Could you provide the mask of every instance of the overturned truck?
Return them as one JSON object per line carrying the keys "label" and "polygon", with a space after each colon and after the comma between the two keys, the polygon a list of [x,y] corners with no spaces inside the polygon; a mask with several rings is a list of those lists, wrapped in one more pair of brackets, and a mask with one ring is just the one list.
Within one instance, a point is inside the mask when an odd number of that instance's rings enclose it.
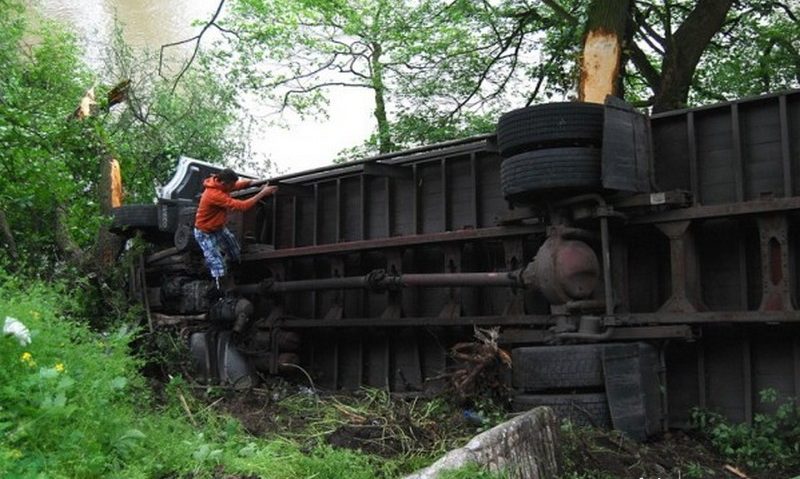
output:
{"label": "overturned truck", "polygon": [[518,410],[545,404],[578,422],[615,427],[642,439],[671,427],[687,426],[693,407],[716,409],[733,421],[748,422],[777,406],[758,401],[760,390],[773,389],[783,398],[800,398],[800,315],[795,304],[798,282],[795,254],[800,201],[800,92],[787,92],[646,117],[611,96],[605,104],[565,103],[538,105],[502,115],[495,133],[274,178],[280,192],[246,213],[231,213],[229,226],[243,246],[242,262],[234,268],[236,286],[224,298],[210,300],[211,281],[192,235],[193,217],[203,178],[215,171],[213,166],[184,158],[172,182],[161,189],[157,205],[128,205],[116,211],[113,228],[121,234],[143,233],[151,248],[132,282],[157,324],[191,322],[190,348],[200,378],[248,387],[260,373],[279,374],[299,367],[309,374],[316,386],[336,390],[373,386],[400,392],[426,392],[441,386],[442,374],[454,363],[449,348],[472,337],[474,328],[500,327],[499,343],[514,359],[508,379]]}

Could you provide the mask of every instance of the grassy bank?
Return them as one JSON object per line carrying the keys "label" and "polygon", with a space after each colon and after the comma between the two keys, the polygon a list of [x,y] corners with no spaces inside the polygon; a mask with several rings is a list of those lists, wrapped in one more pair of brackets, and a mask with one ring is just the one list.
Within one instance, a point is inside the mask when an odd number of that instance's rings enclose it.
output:
{"label": "grassy bank", "polygon": [[[459,425],[459,410],[440,400],[431,402],[394,400],[381,391],[367,391],[353,398],[318,397],[289,392],[276,399],[274,390],[245,395],[190,388],[180,376],[159,387],[157,397],[141,371],[142,361],[130,348],[138,330],[122,317],[86,318],[77,285],[68,283],[22,282],[0,271],[0,325],[6,317],[18,319],[30,330],[31,343],[23,344],[12,335],[0,335],[0,477],[7,478],[153,478],[166,477],[365,478],[397,477],[431,463],[440,453],[477,431],[474,426]],[[480,471],[467,470],[452,477],[484,477]],[[105,331],[92,330],[87,324],[114,324]]]}
{"label": "grassy bank", "polygon": [[6,317],[16,318],[27,326],[31,334],[31,344],[24,345],[11,335],[0,336],[0,477],[11,478],[45,477],[52,478],[203,476],[247,474],[279,478],[311,477],[324,478],[350,477],[367,478],[391,474],[400,468],[372,456],[347,450],[338,450],[320,443],[302,451],[295,440],[278,438],[260,439],[247,434],[238,421],[227,415],[198,408],[190,419],[178,399],[183,387],[179,380],[167,385],[158,406],[154,405],[144,379],[139,373],[139,360],[131,354],[130,345],[136,331],[121,325],[105,332],[92,331],[85,326],[87,318],[80,317],[80,308],[68,284],[23,284],[4,274],[0,279],[0,322]]}

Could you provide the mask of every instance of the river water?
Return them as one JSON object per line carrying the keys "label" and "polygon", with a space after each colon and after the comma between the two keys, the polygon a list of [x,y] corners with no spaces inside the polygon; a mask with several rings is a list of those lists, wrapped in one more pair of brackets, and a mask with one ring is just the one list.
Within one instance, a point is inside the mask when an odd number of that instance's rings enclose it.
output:
{"label": "river water", "polygon": [[101,60],[105,47],[112,36],[115,16],[122,25],[124,39],[132,46],[156,49],[165,44],[190,38],[198,32],[200,27],[192,26],[193,21],[210,19],[219,4],[219,0],[32,0],[28,3],[34,6],[47,17],[60,21],[72,27],[86,48],[88,62],[96,66]]}

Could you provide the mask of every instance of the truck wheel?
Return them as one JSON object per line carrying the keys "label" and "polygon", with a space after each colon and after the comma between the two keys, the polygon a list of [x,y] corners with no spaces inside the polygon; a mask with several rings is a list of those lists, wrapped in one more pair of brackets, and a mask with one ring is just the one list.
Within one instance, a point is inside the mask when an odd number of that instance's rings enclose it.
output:
{"label": "truck wheel", "polygon": [[558,418],[568,420],[574,424],[581,426],[587,426],[603,428],[611,428],[612,426],[606,395],[601,393],[592,393],[588,394],[558,395],[516,395],[512,402],[512,410],[519,412],[529,410],[536,407],[545,406],[550,407]]}
{"label": "truck wheel", "polygon": [[604,384],[602,357],[604,345],[596,344],[582,345],[529,347],[517,348],[512,351],[512,384],[515,389],[526,392],[533,391],[558,390],[585,388],[602,388]]}
{"label": "truck wheel", "polygon": [[186,224],[178,226],[174,234],[173,239],[175,248],[180,252],[184,252],[196,245],[196,242],[192,228]]}
{"label": "truck wheel", "polygon": [[532,193],[567,191],[579,189],[583,191],[601,189],[601,166],[600,149],[585,147],[566,147],[539,150],[520,154],[504,160],[501,166],[501,183],[504,196],[511,200],[516,200]]}
{"label": "truck wheel", "polygon": [[157,229],[158,225],[158,215],[156,205],[126,205],[112,209],[112,221],[109,229],[113,232],[122,232],[127,230],[142,229]]}
{"label": "truck wheel", "polygon": [[554,103],[531,106],[506,113],[499,119],[497,127],[497,140],[500,156],[509,157],[525,151],[556,146],[577,145],[591,145],[598,146],[602,143],[604,108],[602,104],[570,102],[572,103]]}

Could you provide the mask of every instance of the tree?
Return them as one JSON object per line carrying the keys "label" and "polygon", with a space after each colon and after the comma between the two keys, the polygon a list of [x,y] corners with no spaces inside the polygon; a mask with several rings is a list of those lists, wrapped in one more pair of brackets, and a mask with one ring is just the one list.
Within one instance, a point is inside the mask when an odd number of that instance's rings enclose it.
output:
{"label": "tree", "polygon": [[[734,0],[699,0],[693,9],[683,8],[683,5],[666,3],[663,11],[655,13],[663,20],[661,25],[648,23],[646,19],[651,17],[638,9],[636,13],[636,23],[639,28],[639,35],[661,55],[661,70],[655,69],[640,47],[635,43],[631,43],[631,57],[635,66],[653,92],[653,111],[657,112],[686,106],[696,69],[711,40],[724,25]],[[672,27],[674,23],[673,10],[683,11],[680,25],[673,31]]]}
{"label": "tree", "polygon": [[[774,1],[735,2],[731,0],[670,0],[655,2],[641,1],[633,2],[627,21],[628,28],[623,46],[623,66],[620,71],[625,87],[626,98],[641,105],[652,106],[654,112],[687,106],[690,101],[697,103],[724,98],[746,91],[752,93],[798,85],[797,70],[798,37],[797,6]],[[538,32],[543,36],[542,51],[559,61],[565,60],[565,54],[550,45],[566,45],[570,39],[575,40],[574,32],[564,32],[567,25],[584,25],[583,31],[591,30],[603,14],[603,10],[588,11],[585,3],[572,0],[541,0],[536,2],[507,0],[499,10],[505,11],[504,21],[525,25],[516,34],[534,34]],[[545,73],[546,83],[568,89],[571,80],[560,71]],[[572,64],[578,63],[580,54],[577,41],[567,49]],[[620,7],[604,11],[625,11]],[[784,60],[779,62],[766,61],[767,58]],[[560,24],[562,28],[552,28],[553,24]],[[520,68],[530,68],[522,62]]]}
{"label": "tree", "polygon": [[[278,110],[290,108],[303,114],[324,114],[328,96],[334,88],[361,88],[370,90],[373,96],[376,133],[367,146],[374,145],[378,152],[387,152],[414,142],[435,140],[452,135],[454,131],[469,132],[485,128],[489,114],[484,107],[505,92],[510,84],[501,69],[513,60],[513,50],[521,45],[521,39],[497,47],[493,42],[497,36],[508,37],[506,32],[491,33],[473,28],[483,19],[471,1],[421,0],[413,3],[401,0],[347,0],[337,1],[311,0],[238,0],[224,26],[232,43],[224,45],[219,57],[245,89],[260,92]],[[234,54],[225,50],[230,44],[236,49]]]}
{"label": "tree", "polygon": [[[120,160],[129,202],[152,202],[154,183],[162,183],[168,178],[180,154],[220,161],[246,158],[245,132],[233,127],[239,120],[235,93],[200,64],[190,72],[173,94],[171,81],[157,79],[155,61],[141,61],[121,44],[115,49],[114,66],[105,73],[112,83],[124,78],[132,78],[126,105],[110,111],[107,96],[110,88],[99,82],[83,63],[75,39],[57,24],[39,20],[35,30],[26,21],[34,15],[15,0],[0,0],[5,14],[0,19],[0,144],[0,166],[4,179],[0,187],[0,242],[14,247],[17,264],[26,262],[48,272],[57,270],[49,266],[66,263],[78,266],[86,272],[102,273],[102,269],[86,261],[96,247],[98,234],[107,219],[101,214],[104,190],[101,170],[110,155]],[[80,121],[70,121],[79,100],[94,83],[99,115]],[[32,45],[24,41],[30,37],[38,40]]]}

